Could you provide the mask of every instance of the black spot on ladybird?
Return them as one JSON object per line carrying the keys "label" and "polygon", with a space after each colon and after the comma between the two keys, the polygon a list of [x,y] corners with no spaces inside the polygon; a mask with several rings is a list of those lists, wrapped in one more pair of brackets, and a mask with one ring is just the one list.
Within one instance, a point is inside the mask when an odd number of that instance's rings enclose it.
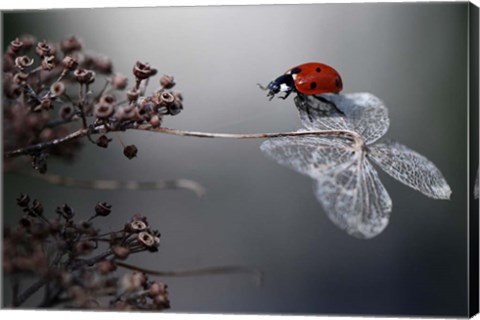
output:
{"label": "black spot on ladybird", "polygon": [[335,83],[336,87],[340,87],[340,79],[337,77],[335,81]]}
{"label": "black spot on ladybird", "polygon": [[319,67],[318,67],[315,69],[317,73],[320,73],[321,72],[321,68]]}
{"label": "black spot on ladybird", "polygon": [[317,83],[316,82],[312,82],[311,84],[310,82],[310,89],[312,89],[312,90],[316,88],[317,87]]}

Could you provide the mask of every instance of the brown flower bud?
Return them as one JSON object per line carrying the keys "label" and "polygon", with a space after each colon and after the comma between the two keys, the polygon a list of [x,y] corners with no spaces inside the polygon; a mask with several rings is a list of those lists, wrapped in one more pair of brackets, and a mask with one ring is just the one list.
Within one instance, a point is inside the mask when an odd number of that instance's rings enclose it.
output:
{"label": "brown flower bud", "polygon": [[157,295],[153,300],[158,310],[170,308],[170,303],[166,294],[164,295]]}
{"label": "brown flower bud", "polygon": [[141,80],[143,80],[155,75],[157,72],[157,70],[153,68],[147,63],[142,63],[138,61],[137,61],[133,68],[133,73],[135,77]]}
{"label": "brown flower bud", "polygon": [[159,116],[158,115],[154,115],[154,117],[153,115],[149,122],[152,127],[152,128],[156,128],[160,127],[161,123],[161,120]]}
{"label": "brown flower bud", "polygon": [[51,46],[44,41],[38,43],[36,48],[35,50],[36,54],[42,58],[51,54],[52,50]]}
{"label": "brown flower bud", "polygon": [[30,66],[34,63],[34,59],[32,59],[27,56],[20,56],[15,59],[15,65],[18,69],[23,71],[24,69],[29,67]]}
{"label": "brown flower bud", "polygon": [[115,74],[111,79],[111,84],[114,89],[120,90],[124,90],[127,86],[128,82],[128,78],[125,76],[121,74]]}
{"label": "brown flower bud", "polygon": [[74,36],[73,35],[68,38],[62,41],[60,45],[61,46],[61,50],[65,53],[70,53],[74,51],[79,51],[82,49],[82,45],[80,41]]}
{"label": "brown flower bud", "polygon": [[19,226],[20,224],[23,228],[28,229],[30,228],[33,223],[32,220],[33,219],[29,216],[23,216],[19,221]]}
{"label": "brown flower bud", "polygon": [[136,120],[140,119],[140,116],[138,110],[134,105],[129,105],[131,106],[117,108],[117,111],[115,115],[120,121],[132,120]]}
{"label": "brown flower bud", "polygon": [[93,57],[92,62],[94,69],[104,74],[110,74],[112,71],[112,63],[111,59],[105,56],[97,56]]}
{"label": "brown flower bud", "polygon": [[34,111],[49,110],[53,108],[53,104],[51,98],[47,96],[48,97],[44,97],[40,100],[40,104],[36,106],[33,110]]}
{"label": "brown flower bud", "polygon": [[55,56],[53,55],[47,55],[49,56],[44,56],[41,62],[42,71],[43,70],[48,71],[50,71],[56,67],[54,66],[56,66],[54,62],[55,60]]}
{"label": "brown flower bud", "polygon": [[128,247],[119,245],[116,245],[112,247],[112,250],[114,254],[117,259],[124,260],[128,257],[130,253],[130,249]]}
{"label": "brown flower bud", "polygon": [[70,71],[74,70],[78,67],[78,63],[75,59],[70,56],[65,56],[62,61],[62,65],[65,70],[70,70]]}
{"label": "brown flower bud", "polygon": [[73,210],[68,204],[64,204],[56,209],[56,213],[60,215],[65,219],[68,220],[72,219],[75,214]]}
{"label": "brown flower bud", "polygon": [[159,82],[161,87],[162,87],[165,89],[170,89],[174,87],[175,85],[174,78],[173,76],[165,75],[164,75],[160,78]]}
{"label": "brown flower bud", "polygon": [[31,210],[38,215],[42,215],[44,210],[43,205],[39,200],[35,199],[34,201],[33,199]]}
{"label": "brown flower bud", "polygon": [[23,44],[23,50],[28,50],[33,47],[33,46],[36,41],[36,40],[33,36],[29,35],[24,35],[20,37],[20,40]]}
{"label": "brown flower bud", "polygon": [[97,216],[108,216],[111,212],[112,205],[111,205],[106,202],[98,202],[95,207],[95,212]]}
{"label": "brown flower bud", "polygon": [[105,135],[101,135],[96,141],[96,143],[99,147],[106,148],[108,147],[109,142],[113,141]]}
{"label": "brown flower bud", "polygon": [[130,102],[134,102],[138,99],[139,95],[139,91],[134,89],[130,89],[132,90],[127,91],[127,98]]}
{"label": "brown flower bud", "polygon": [[62,120],[64,120],[68,121],[72,119],[75,114],[75,110],[72,105],[64,105],[60,108],[59,113],[59,115]]}
{"label": "brown flower bud", "polygon": [[20,193],[20,196],[16,199],[17,201],[17,205],[21,207],[28,207],[29,201],[30,203],[30,198],[28,194]]}
{"label": "brown flower bud", "polygon": [[50,88],[50,92],[53,97],[58,97],[62,95],[65,91],[65,86],[63,82],[56,82],[52,84]]}
{"label": "brown flower bud", "polygon": [[137,156],[138,150],[136,146],[134,145],[129,145],[124,148],[123,153],[127,158],[131,160]]}
{"label": "brown flower bud", "polygon": [[115,270],[116,268],[116,264],[111,260],[101,260],[97,265],[99,272],[104,275],[109,273]]}
{"label": "brown flower bud", "polygon": [[174,95],[175,96],[175,100],[183,101],[183,94],[182,96],[181,92],[175,92]]}
{"label": "brown flower bud", "polygon": [[74,73],[74,75],[77,81],[82,84],[89,84],[94,82],[95,78],[95,72],[81,68],[77,68]]}
{"label": "brown flower bud", "polygon": [[167,292],[167,290],[166,290],[168,286],[166,284],[159,282],[154,282],[150,285],[149,292],[149,296],[153,298],[159,295],[165,295]]}

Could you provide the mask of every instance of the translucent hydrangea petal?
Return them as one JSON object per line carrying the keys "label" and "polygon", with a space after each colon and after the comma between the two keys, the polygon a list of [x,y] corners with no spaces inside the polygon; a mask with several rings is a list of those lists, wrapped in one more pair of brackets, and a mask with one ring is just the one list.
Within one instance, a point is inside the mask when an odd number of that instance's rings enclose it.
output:
{"label": "translucent hydrangea petal", "polygon": [[430,161],[425,157],[401,144],[394,142],[385,142],[373,145],[369,147],[368,157],[372,159],[377,164],[386,172],[394,178],[412,188],[421,192],[430,197],[438,199],[449,199],[452,192],[448,184],[439,169]]}
{"label": "translucent hydrangea petal", "polygon": [[295,103],[299,111],[301,120],[304,127],[310,130],[351,130],[357,132],[363,137],[366,144],[371,144],[380,138],[387,132],[389,125],[388,111],[383,102],[377,97],[369,93],[354,93],[350,94],[324,94],[316,96],[299,94],[295,99]]}

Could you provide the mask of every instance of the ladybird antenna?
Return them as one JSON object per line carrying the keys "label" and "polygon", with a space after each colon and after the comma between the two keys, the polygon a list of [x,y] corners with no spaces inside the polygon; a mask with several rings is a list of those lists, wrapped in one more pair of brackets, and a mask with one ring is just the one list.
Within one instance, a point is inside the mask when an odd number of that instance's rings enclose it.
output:
{"label": "ladybird antenna", "polygon": [[259,83],[257,83],[257,85],[261,90],[266,91],[268,90],[268,88],[264,86]]}

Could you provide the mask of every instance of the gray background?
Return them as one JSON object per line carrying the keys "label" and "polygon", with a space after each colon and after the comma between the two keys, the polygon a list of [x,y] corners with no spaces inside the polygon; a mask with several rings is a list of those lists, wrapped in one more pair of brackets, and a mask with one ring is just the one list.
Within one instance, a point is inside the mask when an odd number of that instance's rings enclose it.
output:
{"label": "gray background", "polygon": [[72,34],[82,38],[86,47],[113,57],[116,71],[128,74],[136,60],[149,62],[163,73],[174,75],[185,98],[185,112],[165,121],[165,126],[182,129],[233,133],[290,131],[301,127],[292,99],[268,101],[255,83],[267,83],[290,67],[308,61],[320,61],[333,66],[342,74],[345,92],[368,91],[380,97],[389,108],[391,126],[387,136],[403,143],[432,160],[443,173],[453,190],[451,201],[432,200],[380,173],[382,180],[394,202],[389,227],[375,239],[363,241],[350,237],[332,224],[313,195],[311,180],[268,160],[259,150],[260,140],[241,141],[176,137],[150,133],[130,132],[121,135],[125,143],[139,146],[139,157],[131,161],[123,157],[118,140],[106,150],[87,144],[74,165],[50,160],[51,172],[82,178],[149,180],[184,178],[196,180],[207,188],[208,194],[201,200],[188,191],[113,192],[66,189],[10,174],[4,177],[4,223],[11,224],[21,215],[15,205],[15,198],[21,191],[43,200],[47,212],[65,202],[71,204],[80,217],[88,217],[97,201],[104,200],[113,204],[115,213],[103,221],[106,230],[120,226],[134,213],[143,212],[162,233],[162,244],[158,254],[140,254],[130,259],[144,267],[165,270],[224,265],[247,265],[261,269],[265,276],[263,286],[257,287],[253,279],[243,275],[230,275],[161,279],[169,284],[172,312],[372,314],[389,315],[465,315],[467,310],[467,214],[466,210],[467,158],[467,3],[443,4],[352,4],[69,10],[4,13],[4,45],[19,35],[32,32],[37,38],[58,41]]}

